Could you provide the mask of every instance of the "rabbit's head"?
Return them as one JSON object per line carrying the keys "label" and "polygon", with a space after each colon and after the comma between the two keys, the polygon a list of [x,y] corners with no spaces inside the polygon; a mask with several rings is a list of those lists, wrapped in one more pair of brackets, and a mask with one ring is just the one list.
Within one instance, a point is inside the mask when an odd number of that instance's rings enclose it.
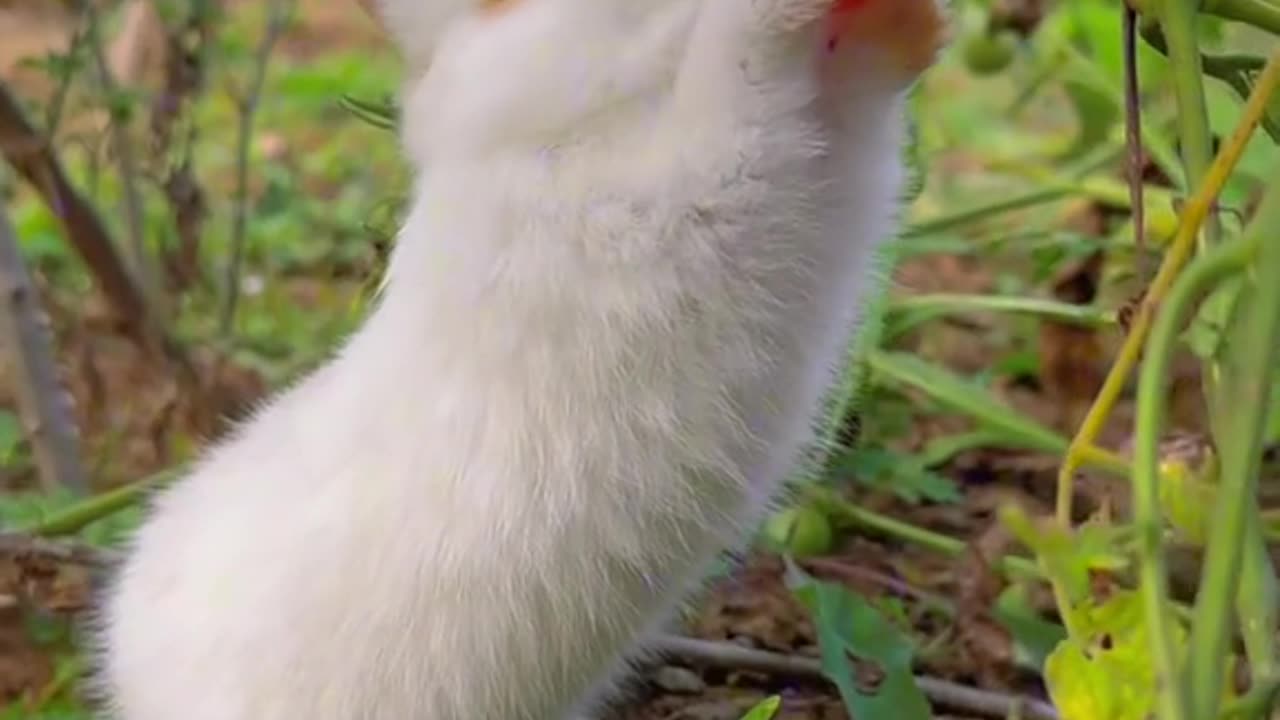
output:
{"label": "rabbit's head", "polygon": [[403,89],[401,128],[412,159],[419,164],[461,154],[485,153],[508,147],[547,148],[573,143],[621,121],[633,124],[658,108],[665,93],[669,92],[700,0],[429,0],[411,6],[408,0],[384,0],[384,16],[410,59],[410,74]]}

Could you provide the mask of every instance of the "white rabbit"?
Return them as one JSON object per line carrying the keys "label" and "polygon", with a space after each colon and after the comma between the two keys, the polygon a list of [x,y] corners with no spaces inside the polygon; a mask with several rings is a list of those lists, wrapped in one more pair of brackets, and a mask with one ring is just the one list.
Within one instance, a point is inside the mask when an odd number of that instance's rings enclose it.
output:
{"label": "white rabbit", "polygon": [[932,0],[384,0],[385,17],[411,59],[403,100],[402,137],[418,178],[378,307],[334,359],[268,404],[156,501],[101,609],[101,688],[119,720],[557,720],[593,710],[651,630],[664,621],[719,551],[741,544],[812,445],[813,422],[858,320],[878,243],[890,235],[902,184],[903,95],[938,46],[943,22]]}

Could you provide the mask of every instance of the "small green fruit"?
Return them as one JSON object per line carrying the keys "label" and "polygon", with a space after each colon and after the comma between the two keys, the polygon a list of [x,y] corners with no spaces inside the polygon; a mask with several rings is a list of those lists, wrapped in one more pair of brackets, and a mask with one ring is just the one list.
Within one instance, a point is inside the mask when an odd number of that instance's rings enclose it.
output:
{"label": "small green fruit", "polygon": [[1017,47],[1017,39],[1011,31],[997,31],[993,33],[977,33],[967,38],[963,46],[963,56],[966,67],[975,75],[985,76],[997,74],[1007,68],[1013,61]]}
{"label": "small green fruit", "polygon": [[772,516],[765,525],[765,534],[772,543],[796,557],[804,557],[823,554],[830,550],[834,540],[832,527],[826,515],[813,508],[802,506],[785,510]]}

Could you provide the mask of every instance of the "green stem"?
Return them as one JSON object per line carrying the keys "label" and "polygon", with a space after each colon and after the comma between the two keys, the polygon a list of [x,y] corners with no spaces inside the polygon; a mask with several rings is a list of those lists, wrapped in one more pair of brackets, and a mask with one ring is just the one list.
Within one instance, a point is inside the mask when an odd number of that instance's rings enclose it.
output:
{"label": "green stem", "polygon": [[[1173,70],[1182,160],[1188,188],[1197,188],[1203,183],[1214,158],[1201,55],[1198,40],[1198,2],[1194,0],[1158,0],[1159,18],[1168,48],[1168,58]],[[1203,240],[1210,244],[1215,244],[1219,236],[1219,226],[1216,213],[1211,212],[1206,219]]]}
{"label": "green stem", "polygon": [[1242,550],[1243,562],[1240,586],[1236,596],[1236,613],[1239,619],[1242,638],[1251,671],[1252,685],[1256,686],[1276,676],[1277,672],[1276,643],[1276,631],[1280,621],[1280,591],[1275,570],[1269,555],[1258,506],[1255,502],[1249,511]]}
{"label": "green stem", "polygon": [[1046,188],[1036,189],[1020,195],[967,209],[939,217],[912,224],[906,228],[902,235],[907,238],[943,233],[1011,212],[1054,202],[1072,196],[1077,189],[1066,186],[1055,186]]}
{"label": "green stem", "polygon": [[[1178,657],[1174,642],[1168,590],[1168,576],[1163,547],[1163,525],[1159,502],[1160,466],[1160,442],[1166,410],[1166,387],[1180,331],[1192,313],[1199,298],[1223,278],[1239,272],[1249,262],[1253,247],[1241,240],[1227,245],[1217,246],[1191,263],[1173,286],[1165,305],[1157,317],[1147,344],[1139,380],[1134,456],[1134,521],[1140,560],[1140,585],[1149,627],[1162,720],[1187,720],[1187,695],[1178,673]],[[1195,718],[1211,716],[1196,713]]]}
{"label": "green stem", "polygon": [[1204,0],[1202,11],[1227,19],[1247,24],[1280,36],[1280,6],[1270,0]]}
{"label": "green stem", "polygon": [[1113,325],[1117,322],[1115,313],[1084,306],[1049,300],[1012,296],[998,296],[938,293],[912,296],[895,300],[890,303],[888,309],[892,313],[918,313],[927,319],[949,315],[986,312],[1015,313],[1039,316],[1068,324],[1092,328]]}
{"label": "green stem", "polygon": [[1215,420],[1214,439],[1221,458],[1221,477],[1191,635],[1190,686],[1195,717],[1212,717],[1221,700],[1233,602],[1239,587],[1243,549],[1250,514],[1256,505],[1255,493],[1273,377],[1280,349],[1280,257],[1280,243],[1271,236],[1280,225],[1280,183],[1273,183],[1242,240],[1259,248],[1257,262],[1243,281],[1220,361],[1222,372],[1219,391],[1223,410]]}
{"label": "green stem", "polygon": [[[1064,73],[1072,77],[1075,81],[1085,83],[1109,99],[1118,111],[1125,107],[1125,93],[1123,84],[1100,69],[1097,63],[1082,50],[1064,38],[1059,38],[1052,51],[1060,55],[1065,68]],[[1172,180],[1175,187],[1186,188],[1185,179],[1172,148],[1164,139],[1164,133],[1146,118],[1141,123],[1146,144],[1146,149],[1154,163]]]}
{"label": "green stem", "polygon": [[[986,396],[975,397],[969,386],[948,373],[917,362],[903,362],[915,356],[899,356],[875,349],[863,356],[867,366],[879,376],[898,384],[914,388],[928,395],[932,400],[964,414],[991,428],[998,428],[1005,433],[1006,443],[1014,444],[1021,448],[1055,454],[1065,453],[1070,446],[1070,442],[1055,431],[1019,414],[998,402],[988,402]],[[1130,474],[1130,463],[1113,452],[1088,444],[1078,449],[1081,462],[1108,474],[1127,479]]]}
{"label": "green stem", "polygon": [[[862,527],[941,554],[956,557],[964,554],[968,547],[964,541],[919,527],[867,510],[845,500],[829,489],[814,485],[804,489],[816,503],[835,516]],[[1012,577],[1041,580],[1045,577],[1035,562],[1027,558],[1011,556],[1003,556],[995,562],[999,569]]]}
{"label": "green stem", "polygon": [[1219,716],[1222,720],[1255,720],[1268,717],[1276,698],[1277,691],[1280,687],[1280,677],[1264,678],[1252,685],[1247,693],[1242,696],[1228,702]]}
{"label": "green stem", "polygon": [[[1065,173],[1036,165],[1006,163],[994,168],[1063,192],[1062,197],[1079,197],[1095,201],[1109,208],[1127,211],[1133,210],[1132,198],[1126,183],[1102,174]],[[1146,199],[1144,211],[1149,214],[1154,214],[1164,208],[1171,208],[1180,195],[1166,188],[1150,185],[1143,188]]]}
{"label": "green stem", "polygon": [[148,495],[174,478],[180,470],[175,468],[159,472],[142,479],[92,497],[49,515],[36,525],[23,531],[47,538],[73,535],[92,523],[122,511],[137,504]]}
{"label": "green stem", "polygon": [[[1178,109],[1177,122],[1184,169],[1189,189],[1200,188],[1212,163],[1214,154],[1207,102],[1203,59],[1198,40],[1199,0],[1159,0],[1159,19],[1168,47],[1168,59],[1173,72],[1174,92]],[[1201,253],[1221,240],[1221,223],[1215,206],[1206,216],[1202,233],[1197,239],[1197,249]],[[1207,371],[1202,376],[1202,392],[1210,412],[1209,425],[1213,425],[1217,413],[1213,410],[1218,404],[1217,373],[1209,360]]]}
{"label": "green stem", "polygon": [[[1266,59],[1259,56],[1243,54],[1202,54],[1202,64],[1206,74],[1217,79],[1228,87],[1243,101],[1247,101],[1252,92],[1250,78],[1251,74],[1261,71],[1266,65]],[[1149,46],[1167,57],[1168,49],[1162,32],[1156,24],[1147,23],[1142,25],[1142,35]],[[1276,118],[1273,113],[1268,112],[1261,120],[1262,129],[1276,142],[1280,144],[1280,119]]]}

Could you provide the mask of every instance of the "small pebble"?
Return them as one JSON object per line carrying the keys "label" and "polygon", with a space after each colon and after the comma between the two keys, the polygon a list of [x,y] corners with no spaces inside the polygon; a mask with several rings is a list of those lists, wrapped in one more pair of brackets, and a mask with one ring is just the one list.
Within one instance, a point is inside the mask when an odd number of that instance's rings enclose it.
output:
{"label": "small pebble", "polygon": [[725,701],[716,701],[686,706],[670,717],[670,720],[739,720],[744,711],[742,707],[737,703]]}
{"label": "small pebble", "polygon": [[658,687],[667,692],[681,694],[697,694],[705,690],[706,684],[699,675],[687,669],[673,666],[664,666],[653,673],[652,680]]}

